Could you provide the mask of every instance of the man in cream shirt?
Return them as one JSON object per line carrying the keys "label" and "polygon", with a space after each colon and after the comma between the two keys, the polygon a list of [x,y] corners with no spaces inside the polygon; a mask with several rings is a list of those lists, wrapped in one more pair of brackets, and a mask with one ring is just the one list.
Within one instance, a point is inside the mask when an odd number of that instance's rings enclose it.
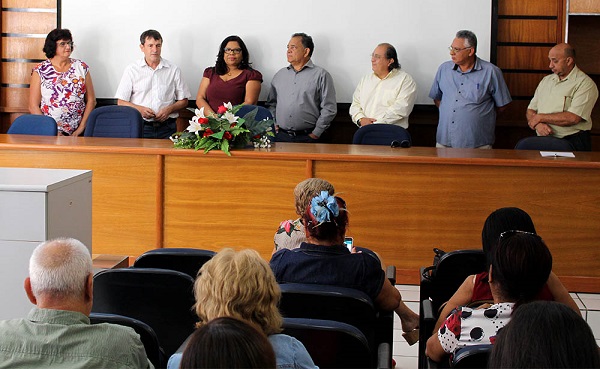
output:
{"label": "man in cream shirt", "polygon": [[598,89],[594,81],[577,67],[575,63],[575,50],[568,44],[564,43],[557,45],[551,49],[548,56],[550,61],[549,67],[554,73],[543,78],[539,84],[529,105],[526,114],[529,127],[537,132],[537,136],[552,136],[568,140],[577,151],[591,151],[591,138],[590,131],[592,127],[591,113],[598,96]]}
{"label": "man in cream shirt", "polygon": [[417,93],[416,83],[410,75],[400,69],[396,50],[391,44],[383,43],[377,46],[371,56],[372,72],[363,77],[359,83],[353,95],[353,99],[350,109],[350,114],[354,123],[360,127],[371,124],[394,124],[408,129],[408,117],[413,108]]}

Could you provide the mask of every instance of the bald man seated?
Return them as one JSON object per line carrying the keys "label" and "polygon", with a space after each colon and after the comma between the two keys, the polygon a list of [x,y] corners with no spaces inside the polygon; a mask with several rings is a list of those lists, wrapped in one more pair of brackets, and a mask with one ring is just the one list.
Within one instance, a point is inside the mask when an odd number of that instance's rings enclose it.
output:
{"label": "bald man seated", "polygon": [[93,279],[91,255],[85,245],[74,239],[64,238],[44,242],[35,249],[30,259],[29,274],[25,281],[25,290],[31,302],[35,305],[26,318],[0,321],[0,368],[154,368],[147,358],[139,337],[132,328],[110,324],[99,324],[91,325],[88,317],[92,309]]}
{"label": "bald man seated", "polygon": [[573,145],[576,151],[591,151],[591,138],[590,131],[592,127],[591,115],[598,96],[598,88],[592,79],[577,67],[575,60],[575,49],[569,44],[563,43],[555,46],[549,52],[549,67],[554,73],[543,78],[539,84],[529,105],[526,114],[529,127],[536,132],[538,136],[551,136],[567,140]]}

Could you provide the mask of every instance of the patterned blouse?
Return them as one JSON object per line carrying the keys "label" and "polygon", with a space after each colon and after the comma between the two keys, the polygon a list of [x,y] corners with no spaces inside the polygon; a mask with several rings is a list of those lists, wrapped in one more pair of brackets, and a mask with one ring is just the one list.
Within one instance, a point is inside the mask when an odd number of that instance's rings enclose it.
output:
{"label": "patterned blouse", "polygon": [[497,332],[509,322],[515,303],[498,303],[487,308],[477,309],[473,309],[466,307],[459,307],[455,309],[440,328],[438,332],[438,338],[445,352],[451,354],[462,347],[483,344],[494,344]]}
{"label": "patterned blouse", "polygon": [[71,134],[77,129],[81,121],[86,106],[85,101],[86,86],[85,81],[89,68],[87,64],[77,59],[71,59],[71,66],[67,72],[57,72],[49,59],[37,65],[33,70],[39,74],[41,81],[41,110],[43,114],[52,117],[57,122],[58,130],[66,133]]}
{"label": "patterned blouse", "polygon": [[305,234],[305,230],[300,218],[294,220],[286,220],[280,223],[279,227],[276,232],[274,236],[274,242],[276,250],[284,249],[294,249],[300,247],[301,242],[307,242]]}

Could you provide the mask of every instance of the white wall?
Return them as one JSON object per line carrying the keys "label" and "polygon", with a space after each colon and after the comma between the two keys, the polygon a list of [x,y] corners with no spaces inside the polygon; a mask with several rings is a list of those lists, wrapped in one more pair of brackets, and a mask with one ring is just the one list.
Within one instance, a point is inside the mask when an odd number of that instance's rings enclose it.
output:
{"label": "white wall", "polygon": [[162,34],[164,41],[162,56],[180,66],[194,100],[204,68],[214,65],[220,43],[226,36],[238,34],[247,44],[254,67],[262,72],[264,78],[260,100],[266,100],[272,75],[286,64],[286,45],[292,32],[305,32],[313,37],[315,44],[313,61],[330,72],[335,82],[338,102],[349,103],[355,87],[362,76],[370,71],[370,54],[378,43],[389,42],[397,48],[402,68],[416,79],[419,89],[418,103],[431,104],[427,96],[439,63],[449,60],[448,47],[459,29],[470,29],[478,35],[478,55],[489,61],[491,25],[491,0],[307,0],[300,2],[269,0],[246,1],[242,0],[223,0],[219,2],[200,0],[101,0],[62,0],[61,26],[72,31],[76,46],[73,56],[82,59],[90,65],[98,98],[113,98],[125,66],[142,55],[139,46],[139,35],[148,28],[156,29]]}

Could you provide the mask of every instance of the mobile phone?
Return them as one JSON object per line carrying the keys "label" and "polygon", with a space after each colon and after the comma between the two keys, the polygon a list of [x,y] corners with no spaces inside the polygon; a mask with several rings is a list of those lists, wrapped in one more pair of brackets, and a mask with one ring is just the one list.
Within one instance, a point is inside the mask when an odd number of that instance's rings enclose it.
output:
{"label": "mobile phone", "polygon": [[353,242],[353,238],[351,237],[345,237],[344,243],[350,252],[351,250],[352,252]]}

